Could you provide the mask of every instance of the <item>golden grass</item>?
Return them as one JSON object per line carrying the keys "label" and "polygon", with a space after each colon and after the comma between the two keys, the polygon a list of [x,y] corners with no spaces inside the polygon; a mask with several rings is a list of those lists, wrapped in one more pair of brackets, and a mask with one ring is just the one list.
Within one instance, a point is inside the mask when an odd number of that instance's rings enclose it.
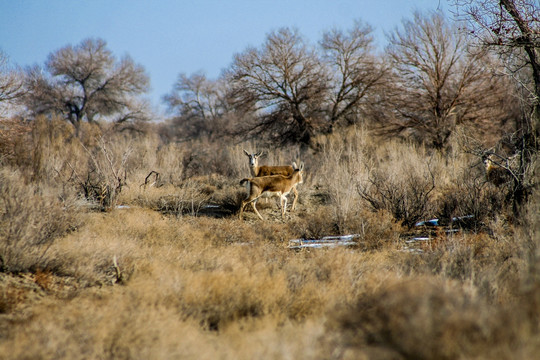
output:
{"label": "golden grass", "polygon": [[[82,229],[55,242],[50,255],[62,259],[64,276],[78,280],[69,287],[68,296],[60,296],[60,289],[41,274],[34,276],[40,298],[32,300],[21,298],[16,285],[3,290],[4,298],[27,305],[24,313],[9,304],[2,310],[13,318],[9,333],[0,342],[0,353],[6,358],[133,358],[160,359],[174,357],[205,359],[214,357],[244,359],[258,357],[279,359],[293,357],[320,359],[336,354],[362,356],[381,353],[380,347],[418,358],[454,358],[462,354],[473,357],[497,353],[490,347],[515,355],[515,343],[519,342],[531,349],[538,349],[532,331],[522,328],[519,319],[507,323],[507,307],[520,301],[521,287],[517,284],[527,269],[518,262],[509,267],[497,259],[501,250],[489,249],[495,243],[488,237],[468,236],[438,246],[430,255],[422,256],[401,252],[397,243],[372,252],[344,249],[293,252],[286,248],[286,239],[295,235],[291,230],[282,233],[283,240],[272,234],[274,224],[251,224],[234,219],[221,219],[165,216],[145,208],[133,208],[103,213],[87,213]],[[114,285],[113,255],[125,277],[123,285]],[[482,289],[484,281],[493,281],[490,290]],[[501,324],[510,324],[508,330]]]}

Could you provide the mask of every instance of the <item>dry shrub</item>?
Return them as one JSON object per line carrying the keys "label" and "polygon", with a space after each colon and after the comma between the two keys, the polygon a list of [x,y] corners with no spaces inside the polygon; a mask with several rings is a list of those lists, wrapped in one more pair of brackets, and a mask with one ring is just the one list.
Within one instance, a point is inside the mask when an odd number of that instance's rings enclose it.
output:
{"label": "dry shrub", "polygon": [[119,203],[145,208],[157,210],[159,209],[164,199],[175,193],[178,189],[173,185],[169,184],[165,184],[160,186],[129,186],[119,196]]}
{"label": "dry shrub", "polygon": [[357,220],[358,224],[354,232],[361,235],[359,241],[363,249],[370,250],[379,250],[385,247],[393,247],[398,241],[399,235],[402,231],[401,227],[395,220],[393,216],[386,210],[375,211],[364,210],[358,214]]}
{"label": "dry shrub", "polygon": [[364,131],[358,129],[354,129],[340,136],[330,137],[321,144],[321,152],[318,167],[314,170],[314,182],[328,193],[331,208],[334,213],[333,219],[335,219],[338,228],[337,232],[347,232],[346,225],[354,214],[357,212],[360,206],[360,198],[356,190],[358,184],[366,178],[369,167],[369,147],[367,143],[368,134]]}
{"label": "dry shrub", "polygon": [[82,124],[82,134],[80,138],[74,137],[72,127],[64,121],[54,118],[50,120],[44,117],[37,117],[32,124],[32,136],[27,143],[30,148],[30,163],[23,169],[31,180],[45,183],[58,188],[62,188],[62,197],[71,196],[76,191],[80,196],[91,202],[97,203],[103,209],[109,209],[114,207],[118,194],[126,183],[127,163],[132,152],[131,140],[125,138],[121,135],[108,132],[110,126],[99,127],[95,124]]}
{"label": "dry shrub", "polygon": [[337,304],[346,303],[358,289],[359,285],[363,280],[359,279],[358,267],[360,263],[358,253],[348,249],[336,248],[315,251],[303,250],[294,253],[294,257],[287,256],[281,270],[286,277],[288,292],[286,307],[281,310],[289,319],[302,320],[317,318],[324,315]]}
{"label": "dry shrub", "polygon": [[[26,294],[24,290],[16,287],[6,281],[3,278],[0,282],[0,314],[6,314],[10,313],[16,309],[19,305],[24,303],[26,299]],[[0,326],[0,331],[4,330]]]}
{"label": "dry shrub", "polygon": [[40,189],[33,185],[27,185],[21,182],[21,173],[4,168],[0,170],[0,267],[2,271],[16,272],[32,270],[54,266],[54,261],[46,254],[52,243],[59,237],[79,226],[70,203],[61,204],[55,197],[40,195]]}
{"label": "dry shrub", "polygon": [[420,245],[422,253],[418,254],[410,253],[404,253],[393,260],[402,273],[416,275],[437,275],[442,278],[456,280],[466,284],[473,284],[478,294],[485,298],[487,303],[507,303],[516,299],[519,295],[523,277],[526,273],[527,264],[523,256],[520,244],[521,240],[514,239],[510,236],[500,236],[496,238],[484,233],[473,233],[461,232],[449,235],[442,230],[432,237],[430,241]]}
{"label": "dry shrub", "polygon": [[[123,143],[123,148],[127,147],[125,144],[127,143],[130,149],[130,155],[126,161],[125,166],[129,173],[128,175],[134,183],[143,184],[144,177],[136,181],[132,178],[133,174],[141,174],[146,175],[152,170],[158,171],[163,169],[159,168],[158,163],[164,159],[162,155],[170,150],[167,146],[161,143],[157,135],[152,132],[134,133],[127,135],[116,133],[111,130],[108,136],[115,139],[115,143]],[[176,172],[178,169],[173,159],[173,161],[164,166],[173,167]],[[177,153],[177,150],[171,152],[170,154]],[[170,144],[171,148],[176,144]]]}
{"label": "dry shrub", "polygon": [[[170,227],[167,219],[161,219],[160,214],[153,211],[142,209],[124,209],[120,210],[114,210],[108,213],[85,213],[85,225],[76,232],[60,239],[51,247],[50,254],[61,263],[57,271],[64,275],[74,277],[85,284],[113,284],[122,281],[127,281],[139,266],[144,266],[146,261],[142,261],[149,256],[148,247],[173,239],[178,235],[177,231]],[[121,274],[121,279],[117,278]]]}
{"label": "dry shrub", "polygon": [[206,185],[205,185],[195,181],[188,180],[180,186],[176,188],[174,193],[166,196],[159,199],[156,209],[161,212],[166,214],[170,214],[178,216],[185,214],[197,215],[209,202],[212,196],[203,190],[207,189]]}
{"label": "dry shrub", "polygon": [[[119,288],[105,295],[102,291],[86,291],[76,300],[33,307],[32,321],[28,323],[19,322],[13,323],[7,336],[0,341],[0,358],[22,358],[89,359],[160,359],[171,358],[194,359],[231,359],[282,358],[292,356],[296,358],[317,358],[318,339],[323,328],[321,322],[311,322],[303,324],[288,322],[268,316],[251,319],[240,318],[237,322],[221,322],[219,332],[210,332],[203,329],[197,321],[183,319],[183,314],[179,313],[182,293],[176,284],[183,280],[172,273],[175,283],[166,281],[157,286],[155,279],[141,280],[129,288]],[[237,299],[234,293],[217,295],[215,289],[211,286],[207,297],[218,300]],[[257,293],[246,294],[241,288],[241,295],[256,300]],[[193,307],[204,310],[204,300]],[[237,279],[234,283],[242,287],[247,282]],[[225,309],[221,316],[234,310]],[[200,291],[206,290],[193,283]]]}
{"label": "dry shrub", "polygon": [[540,214],[540,189],[537,189],[535,193],[531,196],[531,200],[524,209],[524,217],[523,226],[519,228],[515,236],[521,239],[521,243],[528,257],[528,261],[530,265],[530,274],[535,280],[540,282],[540,216],[537,215]]}
{"label": "dry shrub", "polygon": [[38,269],[35,273],[34,277],[34,281],[38,286],[44,290],[50,290],[53,280],[52,281],[53,278],[52,273],[48,269],[44,270]]}
{"label": "dry shrub", "polygon": [[366,209],[360,209],[355,213],[349,213],[350,219],[343,226],[338,226],[338,221],[335,210],[326,206],[319,206],[312,211],[300,215],[292,220],[289,224],[290,231],[299,238],[306,239],[320,239],[325,236],[354,234],[358,236],[357,240],[359,245],[362,250],[374,250],[383,248],[385,246],[391,246],[397,242],[400,233],[402,229],[390,213],[384,210],[377,211],[373,211]]}
{"label": "dry shrub", "polygon": [[286,241],[293,236],[290,229],[278,223],[266,222],[256,224],[255,226],[239,219],[225,219],[214,221],[209,218],[201,218],[199,224],[205,228],[208,233],[208,239],[213,241],[214,244],[228,244],[232,243],[247,244],[253,244],[268,243],[278,245],[282,245],[288,242]]}
{"label": "dry shrub", "polygon": [[298,233],[299,238],[308,239],[319,239],[325,236],[334,235],[339,235],[338,227],[336,222],[334,210],[327,206],[319,206],[304,214],[294,219],[289,223],[289,227]]}
{"label": "dry shrub", "polygon": [[469,163],[464,161],[457,166],[462,167],[452,174],[452,181],[444,185],[439,187],[437,196],[433,203],[435,215],[440,219],[442,224],[450,224],[453,217],[472,216],[467,223],[467,227],[479,230],[486,230],[490,219],[495,219],[499,214],[504,214],[505,204],[505,193],[491,184],[486,182],[483,175],[474,167]]}
{"label": "dry shrub", "polygon": [[20,159],[16,161],[20,172],[26,179],[48,185],[61,190],[59,195],[63,198],[72,197],[76,191],[88,200],[97,202],[103,209],[113,207],[117,194],[125,183],[126,169],[125,164],[129,156],[130,149],[128,144],[119,137],[103,136],[99,127],[94,124],[84,124],[81,138],[74,138],[73,129],[67,122],[56,118],[48,119],[43,116],[39,116],[30,124],[31,132],[23,138],[25,149],[16,154]]}
{"label": "dry shrub", "polygon": [[69,167],[69,163],[77,164],[81,158],[81,151],[77,151],[78,145],[74,141],[73,127],[65,121],[55,117],[49,119],[44,116],[38,116],[32,123],[32,137],[28,144],[31,148],[31,163],[29,167],[33,180],[42,182],[51,181],[67,181],[74,171]]}
{"label": "dry shrub", "polygon": [[191,178],[184,181],[175,186],[168,184],[159,187],[151,186],[147,187],[143,186],[128,189],[127,195],[120,197],[124,203],[147,207],[161,212],[165,214],[179,216],[184,215],[220,217],[229,216],[237,211],[239,207],[240,199],[244,196],[245,191],[241,187],[220,175],[210,175]]}
{"label": "dry shrub", "polygon": [[[192,324],[180,322],[173,310],[161,307],[156,308],[138,298],[137,301],[131,301],[132,294],[119,294],[104,299],[97,296],[85,296],[76,301],[69,302],[46,309],[38,308],[35,319],[23,329],[17,328],[11,333],[12,345],[8,348],[1,345],[0,358],[26,358],[85,359],[89,358],[110,359],[160,359],[170,357],[190,356],[194,359],[196,353],[206,358],[217,355],[211,348],[209,339]],[[75,318],[77,326],[73,326]],[[197,343],[198,349],[193,345]]]}
{"label": "dry shrub", "polygon": [[[142,136],[136,136],[124,139],[120,137],[119,141],[129,146],[131,155],[126,162],[127,176],[127,182],[130,188],[135,189],[139,187],[144,187],[149,188],[152,186],[159,187],[169,185],[178,185],[188,177],[185,173],[184,159],[190,151],[190,144],[168,143],[162,143],[156,134],[149,133]],[[112,133],[111,136],[119,137],[119,135]],[[147,176],[149,182],[145,183]]]}
{"label": "dry shrub", "polygon": [[85,198],[89,201],[98,205],[101,210],[109,210],[116,206],[119,195],[126,183],[127,171],[126,164],[132,152],[130,143],[119,142],[117,138],[101,136],[96,140],[96,144],[93,148],[89,148],[80,143],[86,153],[87,159],[87,167],[81,172],[75,172],[78,184]]}
{"label": "dry shrub", "polygon": [[31,136],[31,126],[26,122],[16,119],[0,119],[0,163],[20,167],[29,165],[31,150],[29,144],[29,139]]}
{"label": "dry shrub", "polygon": [[393,281],[364,294],[353,307],[344,311],[337,319],[336,327],[343,332],[345,345],[365,350],[364,356],[375,349],[387,349],[396,358],[433,359],[442,359],[471,358],[489,352],[492,346],[498,344],[513,344],[517,336],[512,330],[513,321],[500,310],[487,304],[470,289],[457,282],[428,277],[415,278]]}
{"label": "dry shrub", "polygon": [[243,269],[245,271],[223,272],[214,272],[208,273],[202,272],[193,274],[185,280],[186,284],[180,298],[183,314],[198,321],[204,329],[218,330],[239,319],[261,317],[271,312],[276,312],[276,308],[282,307],[288,291],[283,281],[264,273],[250,273]]}
{"label": "dry shrub", "polygon": [[238,156],[242,154],[241,146],[223,146],[223,144],[216,142],[208,142],[200,140],[201,141],[192,141],[186,144],[182,158],[182,162],[184,170],[184,179],[203,175],[218,174],[230,177],[240,177],[242,173],[243,164],[248,162]]}
{"label": "dry shrub", "polygon": [[485,294],[494,298],[507,298],[508,292],[515,297],[519,283],[519,279],[523,274],[525,262],[519,258],[516,244],[506,240],[498,241],[485,234],[464,234],[442,239],[434,245],[433,251],[426,257],[428,262],[431,273],[440,273],[446,278],[457,279],[463,281],[471,281]]}
{"label": "dry shrub", "polygon": [[[217,252],[223,251],[222,246],[233,245],[246,246],[246,250],[252,245],[268,240],[258,232],[258,230],[244,221],[235,218],[231,219],[226,218],[220,219],[209,217],[200,217],[196,218],[185,218],[178,221],[182,221],[182,244],[176,245],[186,245],[195,250],[194,244],[183,239],[201,239],[198,245],[206,247],[210,246],[215,247]],[[261,224],[261,226],[269,230],[270,224]],[[199,270],[201,265],[206,263],[202,259],[197,266]],[[208,256],[212,253],[208,251]],[[206,269],[203,265],[202,269]],[[214,266],[209,267],[214,269]]]}
{"label": "dry shrub", "polygon": [[358,192],[362,198],[368,202],[374,210],[384,209],[392,213],[395,219],[410,228],[419,220],[425,217],[428,213],[431,194],[435,187],[435,178],[429,164],[421,154],[409,151],[408,156],[399,155],[395,152],[389,154],[394,158],[385,163],[381,163],[376,169],[372,170],[367,179],[358,185]]}
{"label": "dry shrub", "polygon": [[0,157],[3,163],[15,167],[29,180],[41,182],[52,182],[65,175],[63,167],[66,161],[72,159],[75,154],[71,141],[72,137],[72,128],[66,122],[56,118],[48,119],[44,116],[38,116],[33,122],[25,122],[17,120],[3,120],[0,124]]}

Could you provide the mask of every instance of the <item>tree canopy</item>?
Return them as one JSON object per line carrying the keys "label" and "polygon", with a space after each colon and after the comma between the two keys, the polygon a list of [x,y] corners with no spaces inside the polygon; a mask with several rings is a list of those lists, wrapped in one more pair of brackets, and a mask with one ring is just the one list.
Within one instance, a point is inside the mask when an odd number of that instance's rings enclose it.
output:
{"label": "tree canopy", "polygon": [[149,79],[143,67],[134,63],[130,57],[126,56],[119,60],[114,57],[111,51],[107,49],[105,41],[100,39],[88,39],[75,46],[69,45],[50,54],[45,64],[45,71],[37,66],[28,70],[27,81],[28,93],[26,97],[26,102],[35,113],[52,113],[59,114],[72,123],[78,132],[81,122],[85,121],[92,122],[100,118],[107,119],[118,122],[124,122],[130,120],[144,120],[148,118],[145,101],[139,96],[147,91],[149,86]]}

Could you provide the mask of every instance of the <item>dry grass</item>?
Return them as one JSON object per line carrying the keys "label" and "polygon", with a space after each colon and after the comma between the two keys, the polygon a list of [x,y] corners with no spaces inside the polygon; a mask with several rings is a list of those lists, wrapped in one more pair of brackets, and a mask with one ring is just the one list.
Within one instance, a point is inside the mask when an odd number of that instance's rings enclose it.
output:
{"label": "dry grass", "polygon": [[39,187],[32,184],[24,184],[21,180],[22,176],[20,172],[5,168],[0,170],[0,271],[17,272],[30,270],[34,271],[48,267],[55,266],[47,253],[54,240],[79,226],[79,221],[74,213],[71,213],[75,205],[69,201],[61,202],[49,194],[45,194]]}
{"label": "dry grass", "polygon": [[[531,202],[522,227],[516,228],[504,215],[504,202],[493,197],[493,189],[477,181],[474,160],[458,154],[446,159],[394,141],[378,146],[361,130],[319,140],[322,152],[316,154],[292,148],[271,152],[265,162],[303,161],[306,165],[306,180],[298,189],[300,194],[297,210],[282,220],[275,200],[261,201],[259,207],[267,221],[261,221],[249,211],[245,221],[237,219],[237,210],[245,191],[237,182],[250,173],[242,149],[254,150],[257,144],[203,144],[163,145],[152,135],[136,138],[99,134],[115,162],[125,157],[126,183],[116,200],[126,208],[111,208],[106,212],[88,211],[69,165],[82,174],[93,159],[78,145],[49,135],[32,145],[41,152],[37,168],[31,159],[18,169],[13,152],[1,171],[0,215],[3,221],[22,229],[16,241],[0,232],[4,271],[0,273],[0,359],[216,359],[340,359],[475,358],[532,359],[539,350],[540,291],[538,198]],[[422,216],[459,216],[477,208],[482,225],[447,237],[441,230],[422,247],[423,253],[403,252],[406,230],[389,207],[375,211],[357,190],[376,170],[399,187],[402,180],[421,179],[430,170],[436,187],[426,198]],[[292,251],[286,247],[291,239],[347,234],[358,234],[359,247]],[[156,186],[140,186],[151,169],[162,174]],[[103,143],[86,141],[86,149],[103,150]],[[62,143],[73,151],[61,156]],[[31,180],[38,167],[42,178]],[[9,205],[20,212],[7,211]]]}

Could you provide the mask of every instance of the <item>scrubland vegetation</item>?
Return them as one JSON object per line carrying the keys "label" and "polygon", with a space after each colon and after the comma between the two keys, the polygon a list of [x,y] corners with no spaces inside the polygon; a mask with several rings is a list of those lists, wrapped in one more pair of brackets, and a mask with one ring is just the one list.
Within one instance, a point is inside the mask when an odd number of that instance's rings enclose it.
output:
{"label": "scrubland vegetation", "polygon": [[[223,77],[213,81],[200,74],[183,75],[165,100],[173,112],[164,122],[151,122],[145,102],[137,97],[149,84],[143,69],[128,58],[116,62],[103,40],[88,40],[50,54],[45,71],[34,68],[21,72],[0,66],[0,102],[21,111],[0,117],[0,359],[534,359],[540,351],[540,198],[538,189],[540,106],[534,90],[537,41],[525,33],[511,52],[512,23],[526,22],[535,32],[539,23],[527,2],[501,1],[509,15],[501,18],[500,41],[493,44],[469,39],[440,14],[416,14],[389,38],[388,57],[373,53],[370,27],[360,22],[348,31],[332,30],[323,35],[318,53],[296,32],[285,28],[270,34],[265,44],[237,55]],[[251,173],[244,150],[265,152],[260,162],[272,165],[304,164],[297,208],[282,218],[276,199],[258,200],[264,222],[248,209],[241,220],[237,214],[247,191],[239,182]],[[290,250],[289,240],[355,234],[356,246]],[[473,1],[487,11],[476,22],[504,14],[485,1]],[[438,219],[438,226],[418,226],[419,221]],[[512,3],[526,16],[515,19]],[[456,2],[473,16],[475,8]],[[507,52],[492,51],[505,43]]]}
{"label": "scrubland vegetation", "polygon": [[[247,221],[237,219],[238,206],[246,191],[237,181],[250,173],[243,150],[255,144],[198,143],[161,145],[157,136],[117,134],[104,125],[100,138],[86,140],[94,149],[75,138],[63,138],[55,129],[65,124],[58,120],[33,123],[43,136],[31,142],[32,129],[19,135],[29,140],[11,161],[21,166],[4,166],[1,174],[2,246],[0,355],[4,358],[309,358],[531,358],[539,351],[538,330],[540,291],[538,280],[538,199],[530,202],[518,224],[507,212],[501,188],[486,182],[482,163],[475,157],[460,152],[445,158],[420,146],[393,140],[379,141],[366,130],[352,128],[336,136],[325,137],[321,151],[301,153],[307,169],[304,183],[299,186],[299,208],[282,220],[275,199],[258,203],[267,221],[260,221],[252,211],[246,212]],[[438,233],[417,252],[404,251],[409,227],[395,217],[420,219],[461,215],[477,209],[473,225],[450,236]],[[357,248],[289,250],[288,239],[359,233]],[[109,172],[125,173],[122,190],[113,199],[80,197],[92,173],[103,189],[116,185]],[[272,155],[285,160],[297,150],[292,147],[273,151]],[[151,169],[160,173],[158,184],[143,184]],[[383,195],[392,188],[399,193],[395,199]],[[181,159],[193,156],[196,160],[185,167]],[[375,209],[367,196],[379,205]],[[415,202],[424,200],[420,210]]]}

